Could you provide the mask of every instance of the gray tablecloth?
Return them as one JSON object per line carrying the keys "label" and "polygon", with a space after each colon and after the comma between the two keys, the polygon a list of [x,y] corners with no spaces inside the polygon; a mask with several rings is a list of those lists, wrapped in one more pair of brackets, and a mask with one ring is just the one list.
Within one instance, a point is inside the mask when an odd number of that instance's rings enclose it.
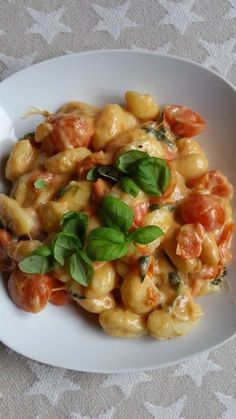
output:
{"label": "gray tablecloth", "polygon": [[[117,0],[63,0],[0,0],[0,78],[4,78],[22,68],[42,60],[68,53],[94,49],[114,48],[146,49],[164,54],[172,54],[192,59],[214,69],[236,85],[236,0]],[[43,365],[25,359],[0,344],[0,418],[27,419],[36,418],[101,419],[120,418],[197,419],[213,418],[236,419],[236,339],[220,348],[179,365],[154,371],[120,375],[103,375],[72,372]]]}

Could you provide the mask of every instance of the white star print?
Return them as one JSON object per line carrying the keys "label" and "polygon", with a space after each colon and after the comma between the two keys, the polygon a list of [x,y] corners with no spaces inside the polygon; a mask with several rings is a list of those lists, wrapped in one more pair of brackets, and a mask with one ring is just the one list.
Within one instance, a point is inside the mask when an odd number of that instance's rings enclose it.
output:
{"label": "white star print", "polygon": [[63,7],[60,8],[51,12],[43,12],[35,10],[27,6],[27,10],[30,15],[36,22],[27,30],[27,33],[39,33],[45,40],[50,45],[54,36],[61,32],[65,33],[67,32],[71,32],[71,28],[70,28],[60,21],[61,17],[65,12],[65,8]]}
{"label": "white star print", "polygon": [[72,412],[71,417],[70,419],[112,419],[115,410],[113,406],[112,408],[108,410],[102,414],[97,415],[99,416],[93,417],[87,416],[83,416],[79,413]]}
{"label": "white star print", "polygon": [[236,18],[236,0],[229,0],[229,3],[230,1],[232,7],[229,11],[224,17],[224,18],[228,19],[232,19]]}
{"label": "white star print", "polygon": [[148,382],[152,380],[147,374],[143,373],[132,373],[128,374],[112,374],[108,376],[105,380],[102,385],[102,387],[109,387],[116,386],[120,387],[121,391],[127,399],[130,395],[134,386],[139,383],[144,382]]}
{"label": "white star print", "polygon": [[186,396],[184,396],[176,401],[176,402],[166,407],[162,406],[155,405],[147,402],[144,405],[148,411],[153,417],[155,419],[185,419],[181,415],[185,402],[186,398]]}
{"label": "white star print", "polygon": [[59,368],[52,367],[35,363],[31,361],[27,362],[32,372],[37,376],[37,381],[29,388],[24,392],[24,395],[45,395],[48,400],[52,405],[56,404],[61,394],[67,391],[76,391],[80,388],[80,384],[75,384],[64,377],[66,370]]}
{"label": "white star print", "polygon": [[181,364],[174,374],[176,376],[182,376],[189,375],[193,380],[198,387],[202,384],[202,380],[205,375],[209,372],[218,371],[222,370],[222,368],[209,359],[208,360],[209,354],[207,353],[201,355],[194,359],[191,359]]}
{"label": "white star print", "polygon": [[236,44],[236,38],[232,38],[222,43],[217,44],[213,42],[208,42],[202,39],[198,40],[201,44],[207,51],[209,55],[202,64],[206,66],[212,67],[218,70],[221,74],[225,76],[228,72],[232,64],[236,63],[236,52],[233,52],[233,49]]}
{"label": "white star print", "polygon": [[108,8],[97,5],[93,6],[95,10],[101,19],[93,29],[93,31],[104,31],[109,32],[115,41],[119,38],[120,33],[123,29],[138,26],[137,24],[129,19],[125,16],[129,8],[129,0],[123,4],[119,6],[112,8]]}
{"label": "white star print", "polygon": [[184,0],[181,2],[175,2],[168,0],[158,0],[161,5],[165,8],[168,13],[159,23],[162,24],[170,24],[174,25],[176,29],[178,29],[180,33],[184,34],[187,28],[190,23],[200,22],[204,21],[202,17],[191,11],[192,8],[196,0]]}
{"label": "white star print", "polygon": [[218,400],[226,409],[226,410],[222,415],[220,418],[221,419],[232,419],[236,417],[236,399],[231,396],[226,395],[219,392],[215,393],[215,394]]}
{"label": "white star print", "polygon": [[132,45],[132,48],[135,50],[142,51],[155,52],[153,53],[163,54],[163,55],[168,53],[171,46],[171,42],[168,42],[162,45],[163,46],[157,47],[158,48],[152,50],[145,48],[138,47],[134,45]]}
{"label": "white star print", "polygon": [[5,55],[1,53],[0,54],[0,61],[2,61],[7,68],[3,72],[2,77],[4,78],[17,71],[18,71],[23,68],[27,67],[32,64],[33,61],[36,55],[35,51],[34,53],[29,54],[22,57],[14,57]]}

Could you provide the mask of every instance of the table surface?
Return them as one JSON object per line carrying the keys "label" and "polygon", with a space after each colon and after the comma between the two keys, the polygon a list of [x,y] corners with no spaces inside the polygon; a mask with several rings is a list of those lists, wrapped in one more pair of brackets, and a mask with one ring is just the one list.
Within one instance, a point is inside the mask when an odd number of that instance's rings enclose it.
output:
{"label": "table surface", "polygon": [[[191,59],[217,71],[232,83],[236,84],[236,0],[129,0],[95,0],[91,2],[87,0],[0,0],[0,79],[4,79],[11,74],[32,64],[52,57],[79,51],[107,48],[147,49],[162,54],[171,54]],[[193,419],[217,418],[232,419],[236,417],[236,358],[235,354],[236,338],[218,349],[210,352],[178,365],[153,371],[119,375],[95,374],[73,372],[36,363],[22,357],[0,344],[0,418],[9,419],[55,418],[82,419],[139,418],[178,419],[182,418]]]}

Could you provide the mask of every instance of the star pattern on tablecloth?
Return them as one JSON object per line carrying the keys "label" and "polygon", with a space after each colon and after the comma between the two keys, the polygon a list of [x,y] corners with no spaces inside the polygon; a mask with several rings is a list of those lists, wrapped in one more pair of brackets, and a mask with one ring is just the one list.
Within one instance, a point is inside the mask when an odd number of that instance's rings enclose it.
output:
{"label": "star pattern on tablecloth", "polygon": [[126,398],[128,398],[130,395],[132,391],[134,386],[139,383],[148,382],[152,380],[146,373],[140,372],[135,372],[137,373],[123,374],[112,374],[107,377],[104,381],[102,385],[102,387],[111,387],[115,386],[119,387]]}
{"label": "star pattern on tablecloth", "polygon": [[104,31],[108,32],[112,36],[115,41],[117,41],[119,37],[122,30],[126,28],[137,27],[138,25],[137,23],[132,21],[125,16],[129,8],[130,4],[129,0],[121,5],[111,8],[103,7],[99,5],[93,5],[94,9],[101,19],[99,21],[93,29],[93,31]]}
{"label": "star pattern on tablecloth", "polygon": [[32,372],[38,378],[32,386],[25,390],[24,395],[44,395],[53,406],[55,405],[61,396],[63,394],[68,391],[76,391],[80,389],[80,384],[75,384],[65,377],[66,370],[62,369],[35,363],[36,362],[28,361],[27,364]]}
{"label": "star pattern on tablecloth", "polygon": [[184,34],[187,28],[191,23],[195,23],[202,22],[203,18],[191,10],[196,0],[184,0],[181,2],[176,2],[168,0],[157,0],[166,10],[168,14],[158,23],[162,25],[164,24],[166,25],[171,24],[182,34]]}
{"label": "star pattern on tablecloth", "polygon": [[146,48],[142,48],[135,45],[132,45],[132,49],[139,51],[141,51],[145,52],[145,51],[149,52],[153,52],[158,54],[162,54],[164,55],[168,53],[170,49],[171,45],[171,42],[168,42],[164,44],[163,45],[151,50],[151,49]]}
{"label": "star pattern on tablecloth", "polygon": [[72,412],[70,419],[112,419],[115,411],[115,410],[114,406],[103,413],[98,415],[99,416],[94,417],[88,416],[84,416],[79,413]]}
{"label": "star pattern on tablecloth", "polygon": [[206,66],[211,67],[219,71],[222,75],[226,76],[231,67],[236,61],[236,54],[233,50],[236,44],[236,36],[235,38],[231,38],[222,43],[209,42],[202,39],[199,40],[200,43],[205,49],[208,53],[208,57],[201,63]]}
{"label": "star pattern on tablecloth", "polygon": [[31,65],[36,55],[36,51],[23,56],[19,57],[8,56],[4,54],[0,53],[0,62],[2,62],[6,67],[7,68],[3,71],[2,75],[3,79],[11,74]]}
{"label": "star pattern on tablecloth", "polygon": [[46,12],[40,11],[27,7],[27,10],[30,15],[36,22],[28,29],[26,33],[40,34],[49,45],[55,36],[60,33],[65,33],[72,32],[70,28],[60,21],[66,10],[65,10],[64,6],[50,12]]}
{"label": "star pattern on tablecloth", "polygon": [[215,395],[217,399],[225,408],[226,409],[220,417],[219,419],[232,419],[236,417],[236,398],[234,398],[231,396],[218,392],[216,392]]}
{"label": "star pattern on tablecloth", "polygon": [[229,13],[228,11],[224,17],[226,19],[232,19],[236,18],[236,0],[228,0],[230,3],[232,7],[230,8]]}
{"label": "star pattern on tablecloth", "polygon": [[222,369],[219,365],[215,363],[210,359],[209,358],[209,353],[205,353],[197,357],[184,362],[180,364],[180,366],[175,370],[174,375],[175,376],[186,376],[186,375],[190,376],[197,386],[201,386],[203,378],[207,373],[221,371]]}
{"label": "star pattern on tablecloth", "polygon": [[154,419],[184,419],[184,418],[181,414],[186,400],[186,396],[184,396],[176,401],[176,402],[168,406],[164,407],[165,406],[156,405],[146,402],[145,401],[144,405],[148,412],[152,415]]}

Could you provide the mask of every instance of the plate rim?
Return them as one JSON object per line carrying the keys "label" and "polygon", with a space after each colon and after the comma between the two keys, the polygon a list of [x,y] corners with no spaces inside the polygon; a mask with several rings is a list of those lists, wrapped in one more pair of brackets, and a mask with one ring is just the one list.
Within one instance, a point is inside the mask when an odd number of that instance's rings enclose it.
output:
{"label": "plate rim", "polygon": [[[229,87],[236,93],[236,86],[216,71],[201,64],[193,60],[175,55],[157,53],[153,51],[142,49],[127,49],[99,49],[82,51],[58,56],[40,61],[22,69],[0,81],[0,93],[2,87],[21,76],[24,72],[29,72],[33,69],[42,67],[46,65],[50,62],[54,62],[66,60],[69,57],[92,55],[98,55],[102,54],[106,55],[124,53],[128,55],[146,55],[163,58],[172,61],[190,64],[214,76]],[[24,354],[21,350],[15,349],[15,345],[10,345],[0,338],[0,342],[5,346],[26,359],[32,360],[42,364],[74,371],[78,371],[90,373],[105,374],[110,374],[129,373],[137,371],[147,371],[169,367],[189,360],[193,358],[217,349],[223,345],[228,343],[236,337],[236,329],[233,334],[221,342],[211,346],[208,348],[190,355],[182,357],[177,360],[163,362],[160,364],[153,364],[146,367],[127,367],[123,369],[103,368],[96,368],[89,369],[66,367],[59,362],[53,363],[54,362],[44,363],[46,362],[41,360],[36,356],[32,357]]]}

